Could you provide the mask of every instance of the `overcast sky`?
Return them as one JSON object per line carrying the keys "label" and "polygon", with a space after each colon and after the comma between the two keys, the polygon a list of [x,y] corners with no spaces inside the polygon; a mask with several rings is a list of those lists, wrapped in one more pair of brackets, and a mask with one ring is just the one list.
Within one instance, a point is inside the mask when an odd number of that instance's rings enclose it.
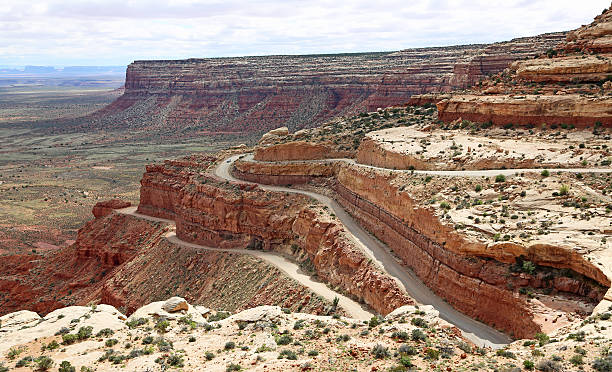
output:
{"label": "overcast sky", "polygon": [[299,54],[397,50],[412,47],[447,45],[501,41],[521,36],[572,29],[589,22],[606,7],[610,6],[610,0],[312,0],[252,0],[248,1],[226,0],[0,0],[0,65],[125,65],[137,59],[174,59],[196,57],[283,54]]}

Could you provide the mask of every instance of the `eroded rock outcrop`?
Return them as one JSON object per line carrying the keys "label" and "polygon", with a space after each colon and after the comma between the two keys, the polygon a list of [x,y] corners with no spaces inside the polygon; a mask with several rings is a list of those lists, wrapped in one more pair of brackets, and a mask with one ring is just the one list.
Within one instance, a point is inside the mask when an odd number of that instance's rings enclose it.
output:
{"label": "eroded rock outcrop", "polygon": [[573,125],[577,127],[597,126],[612,127],[612,97],[609,90],[604,86],[612,75],[612,7],[594,19],[594,22],[569,33],[565,44],[560,45],[536,59],[515,61],[506,71],[480,83],[475,89],[474,94],[466,95],[460,94],[441,100],[438,104],[439,119],[448,122],[459,119],[503,125],[515,124],[528,125]]}
{"label": "eroded rock outcrop", "polygon": [[[311,206],[307,197],[291,194],[266,192],[247,184],[228,184],[207,175],[201,175],[189,166],[181,170],[172,163],[149,167],[142,181],[141,201],[138,211],[155,216],[171,216],[176,221],[177,235],[180,239],[204,245],[226,248],[244,248],[274,250],[288,254],[310,267],[315,273],[326,281],[368,304],[378,312],[385,314],[397,307],[413,301],[398,286],[396,282],[376,268],[346,237],[341,223],[330,218],[328,213]],[[185,174],[193,174],[192,178],[179,186]],[[167,185],[175,185],[171,191]]]}
{"label": "eroded rock outcrop", "polygon": [[83,127],[148,129],[175,136],[185,133],[239,133],[264,131],[284,126],[292,130],[314,126],[333,117],[366,110],[371,111],[377,108],[404,104],[412,95],[465,88],[493,73],[501,71],[515,60],[534,56],[552,47],[564,37],[564,33],[554,33],[486,45],[410,49],[389,53],[374,53],[330,55],[249,57],[148,61],[136,61],[129,65],[126,74],[125,93],[118,100],[85,121],[81,120],[66,128],[79,128]]}

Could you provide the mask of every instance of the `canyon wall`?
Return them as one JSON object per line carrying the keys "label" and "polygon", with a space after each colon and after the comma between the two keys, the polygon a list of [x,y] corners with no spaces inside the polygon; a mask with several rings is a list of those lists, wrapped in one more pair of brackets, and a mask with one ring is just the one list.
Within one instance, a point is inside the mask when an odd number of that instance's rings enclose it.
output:
{"label": "canyon wall", "polygon": [[[569,32],[565,42],[532,60],[519,60],[511,64],[509,69],[484,81],[469,94],[465,95],[459,94],[441,99],[437,104],[439,119],[448,122],[459,119],[503,125],[517,124],[526,125],[555,125],[564,124],[582,128],[590,126],[612,127],[612,34],[612,6],[600,15],[590,24]],[[426,99],[416,99],[412,102],[419,103]]]}
{"label": "canyon wall", "polygon": [[516,39],[507,42],[448,47],[409,49],[395,52],[325,55],[245,57],[149,61],[136,61],[128,66],[124,94],[112,104],[90,117],[87,122],[80,121],[73,126],[112,129],[132,128],[161,131],[169,135],[204,133],[232,133],[259,132],[287,125],[292,130],[313,126],[334,117],[366,110],[371,111],[379,107],[405,104],[411,95],[432,92],[449,91],[467,87],[491,74],[502,70],[515,60],[533,57],[554,46],[564,38],[564,32]]}
{"label": "canyon wall", "polygon": [[[305,196],[276,192],[267,192],[250,184],[225,182],[192,169],[176,167],[176,163],[166,162],[165,164],[148,167],[142,181],[140,211],[152,216],[171,217],[176,221],[177,236],[182,240],[215,247],[273,250],[290,256],[313,270],[315,274],[325,281],[368,305],[381,314],[386,314],[400,306],[413,302],[393,279],[384,274],[358,249],[348,239],[341,223],[333,218],[325,209],[315,205]],[[194,175],[187,181],[180,181],[189,172]]]}
{"label": "canyon wall", "polygon": [[[416,203],[407,192],[402,192],[387,172],[360,169],[349,165],[319,163],[319,172],[314,172],[317,163],[259,163],[239,160],[235,165],[236,176],[245,177],[254,182],[281,184],[288,179],[293,183],[299,183],[299,165],[307,165],[311,171],[303,173],[304,181],[320,179],[325,174],[333,173],[333,188],[341,205],[351,213],[356,219],[379,239],[388,245],[399,258],[420,277],[426,285],[460,311],[517,337],[531,337],[540,330],[540,325],[535,321],[529,304],[525,297],[517,295],[516,288],[549,288],[556,291],[570,293],[595,301],[601,300],[605,293],[603,286],[610,286],[609,280],[599,269],[572,250],[550,245],[538,244],[527,247],[511,243],[499,243],[489,244],[468,240],[455,230],[453,226],[441,223],[433,211]],[[555,274],[553,269],[530,275],[512,272],[510,266],[520,256],[544,267],[573,270],[578,276],[571,278]]]}
{"label": "canyon wall", "polygon": [[166,298],[170,293],[179,295],[201,305],[232,311],[263,305],[276,305],[317,314],[325,313],[330,304],[274,267],[249,255],[207,251],[172,244],[164,237],[169,230],[169,224],[149,221],[139,217],[112,212],[89,222],[79,230],[77,240],[73,245],[54,252],[43,259],[35,255],[14,256],[0,263],[0,315],[19,309],[28,309],[44,314],[58,308],[70,305],[86,305],[90,303],[103,303],[113,305],[128,315],[144,304]]}

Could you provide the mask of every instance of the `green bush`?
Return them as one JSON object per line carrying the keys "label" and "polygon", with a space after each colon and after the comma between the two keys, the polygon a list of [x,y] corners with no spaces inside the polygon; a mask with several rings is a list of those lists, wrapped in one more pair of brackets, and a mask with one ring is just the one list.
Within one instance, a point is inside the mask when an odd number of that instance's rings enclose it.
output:
{"label": "green bush", "polygon": [[482,190],[482,186],[480,185],[476,185],[475,190],[475,192],[481,192]]}
{"label": "green bush", "polygon": [[58,371],[59,372],[75,372],[76,370],[77,369],[73,366],[72,366],[70,362],[66,361],[62,361],[60,364]]}
{"label": "green bush", "polygon": [[219,321],[228,318],[231,314],[228,312],[220,311],[213,314],[211,314],[208,318],[207,320],[210,322]]}
{"label": "green bush", "polygon": [[542,169],[541,175],[542,177],[546,177],[550,176],[550,172],[548,170],[544,169],[543,171]]}
{"label": "green bush", "polygon": [[167,359],[167,363],[171,366],[180,368],[184,366],[184,362],[183,357],[177,354],[170,354]]}
{"label": "green bush", "polygon": [[96,337],[108,337],[114,334],[114,332],[112,329],[108,328],[105,328],[101,330],[96,334]]}
{"label": "green bush", "polygon": [[598,358],[593,361],[592,366],[594,370],[601,372],[612,372],[612,356],[608,356],[604,358]]}
{"label": "green bush", "polygon": [[548,359],[544,359],[546,360],[541,360],[537,365],[537,369],[543,372],[560,372],[564,370],[562,365],[558,362]]}
{"label": "green bush", "polygon": [[209,351],[208,350],[205,354],[205,356],[206,360],[210,361],[210,360],[214,359],[215,355],[213,352]]}
{"label": "green bush", "polygon": [[506,176],[502,174],[500,174],[495,177],[495,182],[499,183],[507,181],[506,180]]}
{"label": "green bush", "polygon": [[308,352],[308,356],[309,356],[313,357],[318,355],[320,353],[316,350],[312,350]]}
{"label": "green bush", "polygon": [[105,342],[105,346],[108,347],[112,347],[118,343],[118,340],[116,339],[107,339]]}
{"label": "green bush", "polygon": [[239,365],[231,363],[226,367],[226,371],[229,372],[235,371],[239,371],[243,368]]}
{"label": "green bush", "polygon": [[126,325],[131,329],[144,325],[148,323],[148,319],[142,318],[138,318],[127,322]]}
{"label": "green bush", "polygon": [[53,367],[54,363],[55,364],[51,358],[47,356],[42,356],[36,359],[37,366],[38,371],[46,371]]}
{"label": "green bush", "polygon": [[228,342],[227,341],[224,347],[225,350],[231,350],[235,348],[235,342],[231,341]]}
{"label": "green bush", "polygon": [[426,337],[425,333],[418,329],[413,329],[411,335],[411,339],[414,341],[425,341],[427,337]]}
{"label": "green bush", "polygon": [[62,335],[62,344],[69,345],[74,344],[78,339],[77,335],[73,334],[66,334]]}
{"label": "green bush", "polygon": [[155,328],[156,330],[161,333],[166,333],[168,330],[168,328],[170,325],[169,321],[165,319],[161,319],[156,323]]}
{"label": "green bush", "polygon": [[527,370],[533,370],[535,366],[535,365],[532,361],[526,360],[523,363],[523,367]]}
{"label": "green bush", "polygon": [[425,352],[425,357],[426,359],[435,360],[439,359],[440,355],[440,351],[436,349],[430,348],[428,348]]}
{"label": "green bush", "polygon": [[278,359],[284,359],[293,360],[297,360],[297,355],[294,351],[286,349],[283,349],[279,354]]}
{"label": "green bush", "polygon": [[583,357],[583,356],[579,354],[575,354],[570,358],[570,362],[574,365],[576,365],[576,366],[584,364]]}
{"label": "green bush", "polygon": [[287,345],[294,341],[293,340],[292,336],[288,334],[284,334],[276,337],[275,338],[276,343],[279,345]]}
{"label": "green bush", "polygon": [[550,337],[544,333],[536,333],[534,338],[539,341],[539,346],[542,346],[550,342]]}
{"label": "green bush", "polygon": [[418,353],[417,349],[413,346],[405,344],[403,344],[398,348],[398,352],[401,354],[410,355],[415,355]]}
{"label": "green bush", "polygon": [[376,359],[383,359],[389,356],[390,355],[387,347],[384,346],[380,344],[377,344],[372,348],[371,353]]}
{"label": "green bush", "polygon": [[420,318],[416,317],[418,318],[412,318],[411,320],[411,324],[421,328],[427,328],[428,326],[428,324],[424,319]]}

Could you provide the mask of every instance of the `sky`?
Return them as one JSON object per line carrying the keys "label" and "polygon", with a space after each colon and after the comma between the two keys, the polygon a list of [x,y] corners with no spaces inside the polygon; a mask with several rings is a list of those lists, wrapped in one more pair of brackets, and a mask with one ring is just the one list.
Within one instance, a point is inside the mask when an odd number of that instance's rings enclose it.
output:
{"label": "sky", "polygon": [[40,65],[64,66],[71,65],[126,65],[135,60],[282,54],[310,54],[400,50],[412,47],[436,46],[503,41],[511,38],[572,29],[591,22],[605,8],[610,6],[610,0],[323,0],[222,0],[0,0],[0,65],[9,66]]}

